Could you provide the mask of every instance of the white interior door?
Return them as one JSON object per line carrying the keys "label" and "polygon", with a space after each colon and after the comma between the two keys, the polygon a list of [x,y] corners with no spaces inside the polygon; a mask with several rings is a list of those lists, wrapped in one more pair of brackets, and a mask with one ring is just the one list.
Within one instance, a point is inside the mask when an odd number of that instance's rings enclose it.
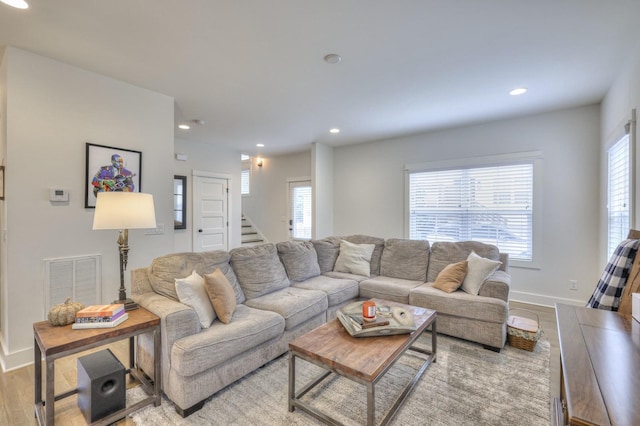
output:
{"label": "white interior door", "polygon": [[194,175],[193,178],[193,251],[196,252],[216,250],[228,250],[228,179],[214,177]]}

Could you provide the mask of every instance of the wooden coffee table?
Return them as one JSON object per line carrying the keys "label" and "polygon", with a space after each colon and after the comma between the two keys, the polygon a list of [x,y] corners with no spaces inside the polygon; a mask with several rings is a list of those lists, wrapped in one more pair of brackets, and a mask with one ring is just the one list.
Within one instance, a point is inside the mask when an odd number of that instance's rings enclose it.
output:
{"label": "wooden coffee table", "polygon": [[[332,372],[366,386],[367,396],[367,425],[371,426],[375,424],[375,385],[406,351],[411,350],[428,355],[413,378],[405,387],[380,424],[385,425],[393,418],[420,378],[432,362],[436,362],[436,346],[437,342],[436,323],[436,312],[432,310],[379,299],[372,299],[376,304],[403,307],[413,313],[417,330],[410,334],[375,337],[352,337],[337,319],[332,320],[289,343],[289,387],[288,406],[290,413],[298,407],[321,421],[333,424],[341,423],[299,399],[329,376]],[[309,383],[297,393],[295,388],[296,358],[300,358],[328,370]],[[428,327],[432,331],[432,347],[431,352],[412,345]]]}

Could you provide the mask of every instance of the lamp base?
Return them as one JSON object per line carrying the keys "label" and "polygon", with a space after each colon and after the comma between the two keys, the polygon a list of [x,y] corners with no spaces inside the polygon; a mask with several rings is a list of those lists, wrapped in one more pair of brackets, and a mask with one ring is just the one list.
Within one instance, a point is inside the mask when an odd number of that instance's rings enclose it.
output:
{"label": "lamp base", "polygon": [[127,299],[123,300],[116,300],[112,303],[117,304],[124,304],[125,308],[125,312],[126,311],[134,310],[139,308],[139,305],[131,299]]}

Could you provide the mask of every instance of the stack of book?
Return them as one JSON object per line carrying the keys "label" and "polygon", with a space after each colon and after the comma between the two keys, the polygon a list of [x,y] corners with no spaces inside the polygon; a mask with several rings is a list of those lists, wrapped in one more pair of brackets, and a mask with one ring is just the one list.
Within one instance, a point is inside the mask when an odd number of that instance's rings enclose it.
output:
{"label": "stack of book", "polygon": [[108,305],[97,305],[89,306],[81,310],[76,313],[75,321],[72,326],[72,329],[105,328],[111,328],[117,326],[128,318],[128,315],[125,311],[124,304],[110,304]]}

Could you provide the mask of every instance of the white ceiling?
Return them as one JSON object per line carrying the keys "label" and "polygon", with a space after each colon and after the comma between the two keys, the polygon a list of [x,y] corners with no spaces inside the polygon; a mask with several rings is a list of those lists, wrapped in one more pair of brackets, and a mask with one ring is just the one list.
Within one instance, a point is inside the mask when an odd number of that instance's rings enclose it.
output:
{"label": "white ceiling", "polygon": [[[624,54],[640,49],[640,0],[175,0],[28,0],[31,8],[19,11],[0,3],[0,45],[11,45],[174,97],[176,122],[201,119],[206,123],[186,132],[176,129],[176,138],[225,145],[254,155],[304,150],[314,141],[337,146],[599,102],[626,59]],[[327,53],[340,53],[343,61],[332,66],[322,60]],[[509,89],[526,85],[530,92],[517,98],[508,95]],[[328,134],[331,127],[341,128],[339,135]],[[258,150],[255,143],[264,143],[266,147]]]}

